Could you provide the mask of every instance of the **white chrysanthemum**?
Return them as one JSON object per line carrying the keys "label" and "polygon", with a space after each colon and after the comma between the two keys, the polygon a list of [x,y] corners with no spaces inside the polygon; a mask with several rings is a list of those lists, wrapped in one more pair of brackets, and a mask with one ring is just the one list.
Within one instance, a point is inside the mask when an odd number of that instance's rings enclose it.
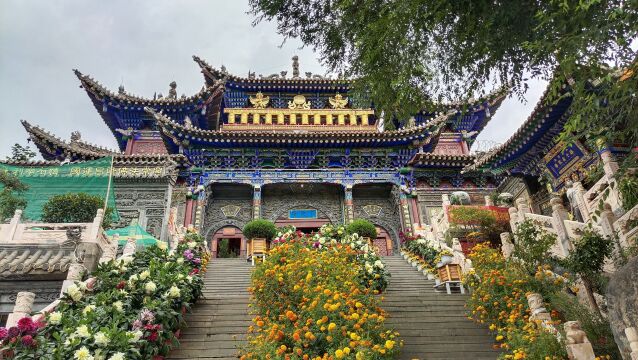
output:
{"label": "white chrysanthemum", "polygon": [[145,284],[145,290],[147,294],[151,294],[155,292],[157,288],[156,284],[154,282],[150,281]]}
{"label": "white chrysanthemum", "polygon": [[108,360],[125,360],[125,358],[124,353],[118,352],[108,358]]}
{"label": "white chrysanthemum", "polygon": [[167,243],[163,241],[159,241],[157,244],[157,247],[161,250],[166,250],[168,248]]}
{"label": "white chrysanthemum", "polygon": [[99,346],[107,346],[109,342],[109,338],[108,337],[105,333],[101,332],[99,332],[94,335],[95,344],[96,344]]}
{"label": "white chrysanthemum", "polygon": [[66,293],[75,301],[79,301],[82,297],[82,292],[79,287],[75,284],[72,284],[66,289]]}
{"label": "white chrysanthemum", "polygon": [[169,289],[168,294],[168,296],[171,298],[177,298],[181,295],[179,287],[173,286]]}
{"label": "white chrysanthemum", "polygon": [[77,360],[93,360],[94,358],[86,346],[84,346],[74,352],[74,358]]}
{"label": "white chrysanthemum", "polygon": [[124,264],[128,264],[132,262],[133,260],[133,256],[129,255],[125,255],[127,256],[122,256],[121,259]]}
{"label": "white chrysanthemum", "polygon": [[186,277],[187,282],[190,283],[192,282],[193,278],[193,277],[189,275],[189,276]]}
{"label": "white chrysanthemum", "polygon": [[140,281],[141,280],[144,280],[150,276],[150,271],[148,270],[144,270],[146,271],[141,272],[139,276]]}
{"label": "white chrysanthemum", "polygon": [[129,276],[129,282],[131,283],[136,282],[139,278],[140,277],[136,274]]}
{"label": "white chrysanthemum", "polygon": [[184,262],[184,258],[180,257],[176,260],[177,264],[183,264]]}
{"label": "white chrysanthemum", "polygon": [[97,307],[93,304],[92,304],[85,306],[85,307],[82,312],[84,316],[91,312],[95,310],[96,308]]}
{"label": "white chrysanthemum", "polygon": [[192,241],[190,242],[189,243],[188,241],[187,246],[192,249],[196,247],[195,246],[198,244],[196,242]]}
{"label": "white chrysanthemum", "polygon": [[89,331],[87,325],[81,325],[76,329],[75,334],[76,335],[83,338],[87,338],[91,336]]}
{"label": "white chrysanthemum", "polygon": [[127,332],[127,335],[131,336],[131,338],[129,341],[132,343],[139,341],[142,337],[143,336],[143,332],[141,330],[137,330],[132,332]]}
{"label": "white chrysanthemum", "polygon": [[60,312],[56,311],[49,314],[48,321],[51,324],[56,325],[60,323],[62,318],[62,314]]}
{"label": "white chrysanthemum", "polygon": [[117,302],[113,303],[114,308],[119,312],[123,312],[123,305],[122,301],[115,301]]}

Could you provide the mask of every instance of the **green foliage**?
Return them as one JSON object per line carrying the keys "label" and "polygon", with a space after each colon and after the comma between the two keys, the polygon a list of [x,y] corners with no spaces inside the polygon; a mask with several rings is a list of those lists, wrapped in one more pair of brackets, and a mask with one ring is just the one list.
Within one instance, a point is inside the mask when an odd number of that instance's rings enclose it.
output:
{"label": "green foliage", "polygon": [[28,189],[28,186],[20,182],[19,178],[8,172],[0,172],[0,184],[2,188],[0,191],[0,221],[11,218],[17,209],[24,209],[27,204],[26,200],[20,194]]}
{"label": "green foliage", "polygon": [[[54,223],[85,223],[92,222],[96,215],[98,209],[102,209],[104,205],[104,201],[101,197],[84,193],[66,193],[68,194],[54,195],[43,205],[42,212],[42,221]],[[108,207],[104,215],[104,220],[102,225],[105,229],[110,227],[110,223],[113,215],[114,210]]]}
{"label": "green foliage", "polygon": [[545,231],[535,225],[532,221],[528,219],[519,224],[515,234],[516,240],[514,246],[513,256],[523,261],[523,265],[526,269],[528,273],[532,274],[536,271],[538,267],[544,264],[553,264],[555,259],[551,252],[551,248],[557,241],[556,236]]}
{"label": "green foliage", "polygon": [[552,308],[558,312],[561,320],[566,321],[580,321],[582,330],[586,332],[589,339],[594,349],[594,353],[598,355],[609,355],[613,359],[622,359],[615,343],[613,334],[611,330],[610,323],[603,317],[593,312],[588,308],[580,303],[576,297],[568,295],[562,292],[550,293],[547,300],[551,303]]}
{"label": "green foliage", "polygon": [[[377,109],[384,112],[388,119],[392,113],[400,119],[407,119],[423,108],[438,109],[434,101],[472,97],[479,98],[485,94],[487,87],[508,87],[521,97],[532,79],[554,79],[550,86],[548,102],[552,103],[563,95],[567,83],[574,100],[571,109],[572,113],[563,134],[566,139],[604,131],[627,144],[636,144],[638,136],[638,102],[633,100],[638,83],[638,76],[625,76],[621,82],[610,65],[638,70],[634,51],[630,46],[638,31],[638,2],[625,0],[495,1],[351,0],[330,1],[326,0],[291,1],[275,0],[249,0],[256,21],[276,21],[279,33],[286,38],[298,38],[307,46],[314,48],[330,71],[356,77],[356,91],[368,94]],[[593,80],[597,91],[591,91]]]}
{"label": "green foliage", "polygon": [[28,161],[34,158],[37,154],[28,146],[23,146],[17,143],[15,143],[11,148],[12,155],[6,157],[6,161],[24,162]]}
{"label": "green foliage", "polygon": [[244,236],[248,239],[259,238],[264,238],[270,240],[275,237],[277,233],[277,229],[273,223],[267,220],[262,219],[259,219],[248,222],[242,230]]}
{"label": "green foliage", "polygon": [[611,255],[613,244],[611,240],[604,237],[591,229],[586,229],[583,233],[580,239],[573,242],[574,248],[564,260],[565,267],[570,271],[578,275],[593,286],[599,288],[601,287],[602,273],[605,259]]}
{"label": "green foliage", "polygon": [[628,211],[638,204],[638,176],[635,174],[627,174],[619,180],[618,187],[622,200],[622,204],[624,209]]}
{"label": "green foliage", "polygon": [[488,210],[473,206],[456,206],[451,208],[449,213],[451,226],[449,230],[452,237],[461,237],[472,231],[479,231],[485,240],[489,240],[497,243],[501,232],[509,231],[509,227],[507,224],[498,222],[494,213]]}
{"label": "green foliage", "polygon": [[347,233],[352,234],[357,234],[361,237],[367,237],[372,239],[376,239],[377,233],[376,227],[372,223],[367,220],[363,219],[354,219],[351,223],[347,225],[346,229]]}

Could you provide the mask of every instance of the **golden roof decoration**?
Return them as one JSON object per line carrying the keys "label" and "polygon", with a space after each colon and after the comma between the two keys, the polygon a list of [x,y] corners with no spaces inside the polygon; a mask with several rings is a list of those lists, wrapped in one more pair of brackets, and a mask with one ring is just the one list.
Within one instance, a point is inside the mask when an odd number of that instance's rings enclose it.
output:
{"label": "golden roof decoration", "polygon": [[261,91],[256,93],[255,97],[250,96],[249,100],[253,107],[257,109],[262,109],[266,108],[267,104],[269,103],[270,97],[268,96],[264,96],[262,92]]}
{"label": "golden roof decoration", "polygon": [[303,109],[307,110],[311,108],[310,102],[306,101],[306,97],[303,95],[297,95],[295,96],[294,96],[293,100],[289,101],[288,104],[289,109]]}
{"label": "golden roof decoration", "polygon": [[347,106],[348,102],[348,97],[344,98],[341,94],[337,92],[334,97],[329,97],[329,102],[333,109],[343,109]]}

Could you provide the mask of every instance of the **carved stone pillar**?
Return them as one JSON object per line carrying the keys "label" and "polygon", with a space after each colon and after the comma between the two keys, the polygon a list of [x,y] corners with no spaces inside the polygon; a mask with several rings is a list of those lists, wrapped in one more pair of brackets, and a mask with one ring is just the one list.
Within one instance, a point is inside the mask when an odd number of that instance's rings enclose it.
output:
{"label": "carved stone pillar", "polygon": [[619,168],[618,164],[615,160],[611,152],[607,143],[606,139],[602,137],[596,140],[596,144],[598,147],[598,153],[603,163],[603,167],[605,174],[609,179],[613,179]]}
{"label": "carved stone pillar", "polygon": [[592,345],[588,339],[586,334],[581,328],[580,321],[567,321],[564,325],[566,336],[565,341],[569,360],[594,360],[595,356]]}
{"label": "carved stone pillar", "polygon": [[345,214],[345,218],[346,224],[347,224],[351,223],[354,219],[354,212],[353,199],[352,186],[347,184],[344,188],[344,198]]}
{"label": "carved stone pillar", "polygon": [[500,233],[500,237],[502,245],[501,247],[503,255],[505,259],[509,259],[514,249],[514,245],[512,241],[512,237],[511,233],[507,232]]}
{"label": "carved stone pillar", "polygon": [[193,199],[191,199],[192,194],[189,190],[187,197],[185,208],[184,223],[184,227],[188,228],[188,227],[192,222],[193,201]]}
{"label": "carved stone pillar", "polygon": [[536,321],[547,322],[551,321],[551,317],[544,305],[544,301],[541,294],[537,293],[530,293],[526,295],[528,303],[531,312],[530,317],[530,321]]}
{"label": "carved stone pillar", "polygon": [[134,254],[136,250],[136,239],[133,237],[129,237],[123,249],[123,256],[128,256]]}
{"label": "carved stone pillar", "polygon": [[18,321],[24,317],[29,316],[32,311],[32,307],[35,300],[35,294],[31,292],[18,292],[16,299],[14,308],[12,312],[8,316],[6,326],[8,328],[14,326],[16,326]]}
{"label": "carved stone pillar", "polygon": [[451,204],[448,194],[443,194],[442,197],[442,205],[443,207],[448,206]]}
{"label": "carved stone pillar", "polygon": [[625,329],[625,334],[629,342],[630,347],[631,351],[631,360],[638,360],[638,329],[635,327],[630,327]]}
{"label": "carved stone pillar", "polygon": [[517,231],[517,227],[520,220],[519,218],[518,209],[515,207],[510,207],[508,210],[510,218],[510,224],[511,228],[514,233]]}
{"label": "carved stone pillar", "polygon": [[253,192],[253,219],[259,219],[261,216],[261,186],[259,185],[254,185]]}
{"label": "carved stone pillar", "polygon": [[567,256],[572,249],[572,245],[568,236],[566,227],[565,226],[565,222],[568,218],[568,214],[562,203],[562,200],[558,197],[553,197],[550,201],[552,208],[552,226],[556,232],[561,245],[562,255]]}
{"label": "carved stone pillar", "polygon": [[115,234],[112,241],[106,246],[103,249],[102,255],[99,260],[99,263],[105,263],[115,259],[116,257],[119,240],[119,234]]}

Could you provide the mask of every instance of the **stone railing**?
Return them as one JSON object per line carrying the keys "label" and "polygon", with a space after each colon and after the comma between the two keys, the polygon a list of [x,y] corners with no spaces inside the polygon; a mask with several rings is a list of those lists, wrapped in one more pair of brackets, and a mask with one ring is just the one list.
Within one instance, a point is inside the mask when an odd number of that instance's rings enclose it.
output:
{"label": "stone railing", "polygon": [[[110,243],[103,234],[101,226],[103,215],[103,210],[99,209],[92,223],[65,224],[35,223],[21,224],[20,220],[22,212],[18,209],[9,224],[3,224],[0,228],[0,243],[7,245],[28,246],[37,248],[38,245],[74,245],[74,254],[67,271],[66,280],[63,281],[59,297],[63,295],[68,287],[75,282],[81,280],[84,273],[93,271],[99,263],[115,259],[117,251],[117,241]],[[6,327],[15,326],[18,320],[31,314],[35,298],[35,294],[31,292],[19,292],[16,298],[16,303],[12,312],[8,316]],[[59,302],[59,298],[34,315],[33,318],[38,319],[48,312],[53,311]],[[123,256],[135,251],[135,239],[130,238],[126,246]]]}

